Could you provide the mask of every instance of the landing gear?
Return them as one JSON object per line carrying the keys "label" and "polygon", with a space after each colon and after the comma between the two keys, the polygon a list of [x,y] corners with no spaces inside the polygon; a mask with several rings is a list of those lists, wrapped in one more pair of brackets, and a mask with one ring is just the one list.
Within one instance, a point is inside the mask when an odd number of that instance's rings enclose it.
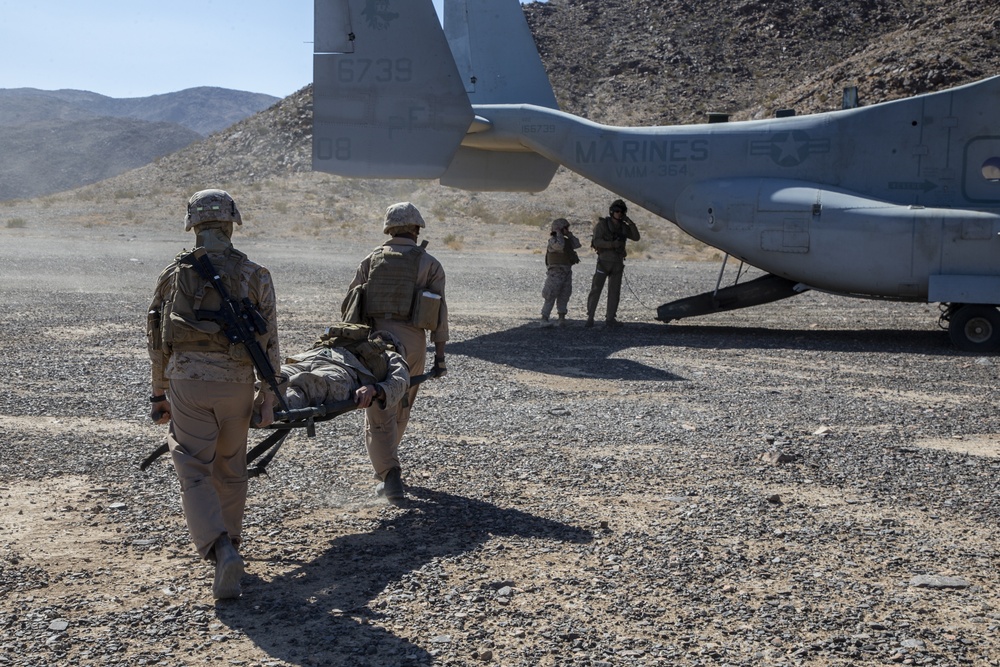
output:
{"label": "landing gear", "polygon": [[948,328],[950,340],[960,350],[972,352],[985,353],[997,351],[1000,347],[1000,311],[995,307],[990,305],[970,304],[950,304],[945,316],[949,323]]}

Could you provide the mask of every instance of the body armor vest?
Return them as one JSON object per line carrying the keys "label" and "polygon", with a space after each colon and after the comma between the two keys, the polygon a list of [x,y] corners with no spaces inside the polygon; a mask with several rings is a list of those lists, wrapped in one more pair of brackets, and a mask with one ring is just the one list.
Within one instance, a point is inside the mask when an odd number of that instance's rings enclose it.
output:
{"label": "body armor vest", "polygon": [[580,262],[578,255],[574,249],[568,247],[567,245],[562,252],[547,252],[545,259],[546,266],[559,265],[573,265]]}
{"label": "body armor vest", "polygon": [[404,320],[410,320],[421,256],[424,252],[423,248],[416,246],[400,252],[386,246],[381,246],[372,253],[368,280],[365,287],[365,317]]}

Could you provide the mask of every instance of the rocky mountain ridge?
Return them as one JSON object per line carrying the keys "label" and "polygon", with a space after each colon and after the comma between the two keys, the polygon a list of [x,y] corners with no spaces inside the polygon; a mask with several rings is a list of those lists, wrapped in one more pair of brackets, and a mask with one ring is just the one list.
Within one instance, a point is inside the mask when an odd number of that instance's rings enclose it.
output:
{"label": "rocky mountain ridge", "polygon": [[41,121],[92,119],[98,117],[126,118],[148,122],[164,122],[175,123],[204,136],[223,129],[238,121],[273,105],[279,98],[270,95],[215,87],[197,87],[171,93],[135,98],[115,98],[87,91],[67,89],[49,91],[30,88],[0,89],[0,127],[24,125]]}
{"label": "rocky mountain ridge", "polygon": [[120,99],[78,90],[0,89],[0,146],[4,155],[0,166],[0,200],[35,197],[107,179],[176,151],[271,105],[279,99],[269,95],[209,87],[200,87],[168,94],[139,98]]}
{"label": "rocky mountain ridge", "polygon": [[562,108],[600,122],[616,124],[682,124],[705,121],[706,112],[730,112],[734,119],[765,117],[782,108],[794,108],[801,114],[838,109],[844,87],[858,86],[865,105],[937,90],[1000,73],[1000,6],[990,0],[943,2],[936,0],[848,0],[832,3],[809,0],[740,0],[734,3],[691,3],[684,0],[554,0],[526,5],[526,13]]}

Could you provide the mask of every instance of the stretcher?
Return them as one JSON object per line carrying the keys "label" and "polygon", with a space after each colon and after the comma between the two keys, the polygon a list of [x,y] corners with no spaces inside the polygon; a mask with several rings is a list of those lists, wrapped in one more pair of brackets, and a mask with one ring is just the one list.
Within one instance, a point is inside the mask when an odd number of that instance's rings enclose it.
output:
{"label": "stretcher", "polygon": [[[296,429],[305,428],[307,437],[315,437],[315,423],[332,419],[358,408],[353,398],[313,407],[274,411],[274,422],[260,429],[274,431],[247,451],[248,478],[266,474],[266,467],[277,453],[286,438]],[[144,471],[156,460],[170,450],[165,441],[140,463],[140,471]],[[432,372],[410,377],[410,387],[416,386],[435,375]],[[255,465],[250,464],[260,459]]]}

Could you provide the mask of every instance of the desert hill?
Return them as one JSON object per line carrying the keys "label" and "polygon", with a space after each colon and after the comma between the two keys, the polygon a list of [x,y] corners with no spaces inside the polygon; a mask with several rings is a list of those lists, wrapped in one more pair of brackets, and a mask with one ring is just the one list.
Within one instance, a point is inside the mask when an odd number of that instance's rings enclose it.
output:
{"label": "desert hill", "polygon": [[871,104],[949,87],[1000,73],[1000,6],[991,0],[898,0],[845,0],[836,3],[811,0],[746,0],[693,3],[682,0],[557,0],[526,5],[526,12],[562,108],[599,122],[621,124],[674,124],[704,122],[706,112],[729,112],[736,119],[770,116],[776,109],[795,108],[800,114],[839,109],[844,86],[859,86],[862,104]]}
{"label": "desert hill", "polygon": [[[838,109],[845,86],[858,86],[862,106],[965,83],[1000,73],[1000,7],[992,0],[901,0],[847,0],[839,4],[800,0],[689,3],[682,0],[553,0],[524,7],[561,107],[600,122],[623,124],[703,123],[709,111],[728,112],[735,119],[767,117],[786,107],[804,113]],[[347,180],[311,172],[311,85],[270,108],[153,163],[82,190],[56,197],[50,207],[73,224],[121,224],[113,209],[92,220],[74,204],[112,195],[119,199],[142,198],[150,225],[174,220],[186,194],[208,185],[225,187],[243,201],[250,233],[324,235],[370,226],[387,203],[404,198],[418,202],[451,243],[461,244],[475,225],[486,224],[490,234],[506,236],[505,248],[533,247],[538,227],[558,214],[583,225],[602,212],[612,194],[562,169],[548,190],[537,195],[470,193],[441,187],[433,182]],[[638,210],[636,221],[649,229],[645,248],[657,252],[697,250],[685,235]],[[30,223],[30,207],[14,206],[15,215]]]}
{"label": "desert hill", "polygon": [[0,89],[0,146],[4,155],[0,165],[0,200],[34,197],[70,189],[109,178],[148,163],[200,140],[206,136],[268,107],[279,99],[268,95],[209,87],[200,87],[163,95],[122,99],[76,90],[47,91],[28,88]]}
{"label": "desert hill", "polygon": [[28,88],[0,89],[0,126],[18,126],[40,121],[91,119],[97,117],[126,118],[142,121],[175,123],[204,136],[223,129],[244,118],[269,107],[280,99],[270,95],[213,87],[197,87],[176,92],[137,98],[114,98],[86,91],[68,89],[51,91]]}

